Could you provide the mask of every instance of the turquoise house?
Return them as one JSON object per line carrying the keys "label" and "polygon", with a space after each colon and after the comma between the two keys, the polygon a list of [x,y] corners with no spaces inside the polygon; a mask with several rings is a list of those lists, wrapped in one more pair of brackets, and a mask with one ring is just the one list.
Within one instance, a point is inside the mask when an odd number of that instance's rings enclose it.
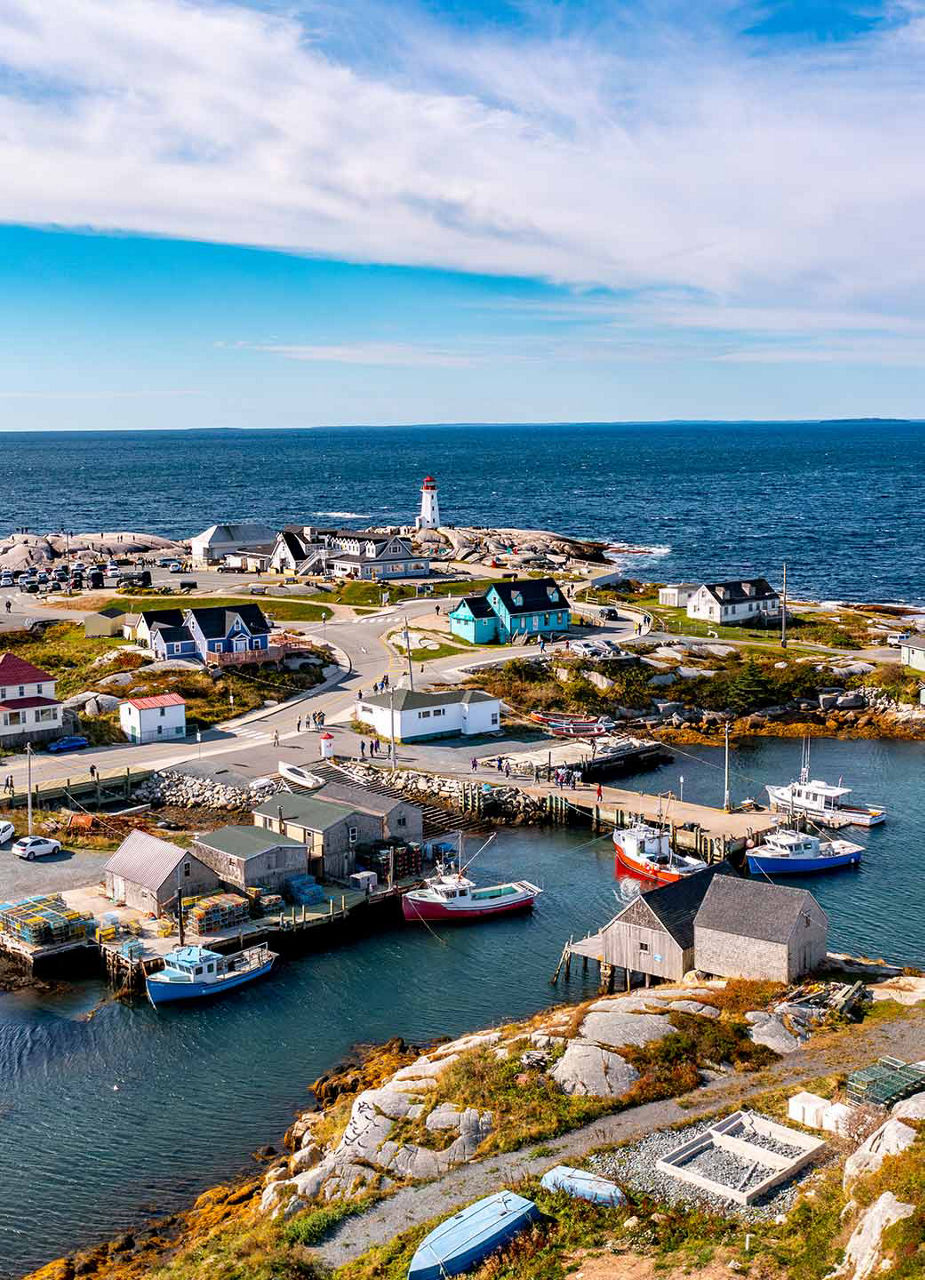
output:
{"label": "turquoise house", "polygon": [[492,584],[483,596],[465,597],[449,616],[451,633],[470,642],[479,644],[521,642],[528,638],[560,634],[569,628],[570,613],[568,603],[562,590],[552,578],[509,580]]}

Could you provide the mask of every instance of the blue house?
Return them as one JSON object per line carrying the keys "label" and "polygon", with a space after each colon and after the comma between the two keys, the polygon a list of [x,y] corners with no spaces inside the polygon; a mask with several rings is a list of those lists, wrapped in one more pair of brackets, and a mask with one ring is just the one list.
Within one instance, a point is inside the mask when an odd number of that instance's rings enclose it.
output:
{"label": "blue house", "polygon": [[532,636],[544,636],[568,631],[570,616],[569,605],[562,590],[552,578],[507,580],[492,584],[482,596],[464,598],[449,616],[451,633],[474,643],[518,643]]}
{"label": "blue house", "polygon": [[233,662],[261,662],[271,657],[269,646],[270,624],[257,604],[243,603],[233,608],[217,606],[204,608],[160,611],[143,614],[141,624],[135,633],[140,642],[148,644],[158,658],[188,658],[217,666]]}

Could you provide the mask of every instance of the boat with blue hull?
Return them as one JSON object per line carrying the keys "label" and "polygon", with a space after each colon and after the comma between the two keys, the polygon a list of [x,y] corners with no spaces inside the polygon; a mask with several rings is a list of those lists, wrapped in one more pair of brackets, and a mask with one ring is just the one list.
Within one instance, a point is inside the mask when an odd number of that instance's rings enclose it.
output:
{"label": "boat with blue hull", "polygon": [[588,1171],[567,1166],[556,1166],[545,1173],[541,1179],[541,1184],[544,1189],[551,1191],[562,1191],[575,1198],[584,1199],[596,1204],[616,1206],[626,1204],[626,1198],[619,1186],[613,1182]]}
{"label": "boat with blue hull", "polygon": [[269,973],[277,957],[264,943],[226,956],[201,946],[182,946],[167,955],[163,969],[146,977],[146,990],[151,1003],[156,1007],[164,1004],[211,998],[253,981]]}
{"label": "boat with blue hull", "polygon": [[503,1190],[478,1201],[443,1222],[423,1240],[412,1258],[408,1273],[408,1280],[442,1280],[446,1277],[462,1274],[483,1261],[496,1250],[506,1244],[540,1216],[535,1203],[509,1190]]}
{"label": "boat with blue hull", "polygon": [[822,840],[815,836],[788,829],[780,829],[766,836],[764,843],[747,855],[749,869],[753,874],[782,875],[812,874],[859,865],[863,851],[863,846],[844,839]]}

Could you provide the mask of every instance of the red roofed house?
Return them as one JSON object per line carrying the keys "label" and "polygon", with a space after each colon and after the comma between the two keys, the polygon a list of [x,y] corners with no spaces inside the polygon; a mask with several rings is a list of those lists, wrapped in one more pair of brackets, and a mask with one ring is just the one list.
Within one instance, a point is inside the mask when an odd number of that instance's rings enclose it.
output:
{"label": "red roofed house", "polygon": [[0,748],[6,749],[28,741],[39,741],[60,735],[62,724],[62,706],[55,696],[55,678],[12,653],[0,653]]}
{"label": "red roofed house", "polygon": [[179,739],[186,736],[186,701],[176,692],[158,695],[127,699],[120,704],[120,724],[127,738],[133,743],[146,743],[161,740]]}

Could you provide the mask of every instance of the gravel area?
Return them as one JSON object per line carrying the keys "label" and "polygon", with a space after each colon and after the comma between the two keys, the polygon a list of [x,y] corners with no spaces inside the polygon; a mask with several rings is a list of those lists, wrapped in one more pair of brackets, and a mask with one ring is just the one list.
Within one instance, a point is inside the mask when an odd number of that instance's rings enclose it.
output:
{"label": "gravel area", "polygon": [[[592,1156],[588,1162],[593,1171],[636,1191],[668,1203],[699,1203],[734,1214],[744,1221],[762,1221],[789,1212],[795,1200],[799,1186],[818,1167],[819,1161],[808,1165],[790,1182],[774,1188],[761,1201],[749,1206],[738,1205],[724,1196],[714,1195],[656,1169],[656,1162],[669,1154],[685,1141],[707,1131],[711,1123],[705,1122],[689,1126],[682,1130],[651,1133],[639,1141],[610,1152]],[[689,1168],[737,1187],[749,1167],[737,1155],[715,1148],[689,1162]],[[767,1176],[767,1167],[760,1166],[748,1179],[749,1186]],[[767,1146],[772,1140],[759,1136],[759,1145]]]}

